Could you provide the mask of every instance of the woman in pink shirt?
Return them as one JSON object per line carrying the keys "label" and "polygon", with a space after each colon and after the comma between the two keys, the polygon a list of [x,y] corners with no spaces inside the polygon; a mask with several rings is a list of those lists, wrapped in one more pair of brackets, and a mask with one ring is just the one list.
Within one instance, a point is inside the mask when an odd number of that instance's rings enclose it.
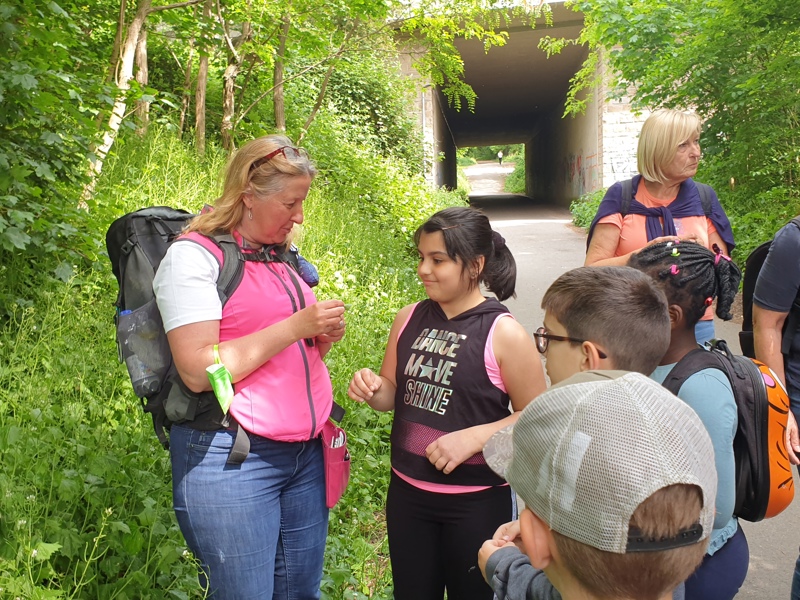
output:
{"label": "woman in pink shirt", "polygon": [[[716,247],[728,255],[734,246],[730,224],[712,188],[693,182],[701,156],[699,140],[703,123],[696,114],[669,109],[656,110],[645,122],[640,133],[637,153],[638,175],[628,182],[617,182],[609,188],[590,227],[585,265],[626,265],[631,255],[649,244],[665,241],[693,240],[712,250]],[[696,327],[697,342],[702,343],[714,337],[713,311],[710,307]]]}
{"label": "woman in pink shirt", "polygon": [[[275,598],[319,598],[328,525],[322,445],[319,434],[333,407],[332,383],[322,357],[345,335],[344,304],[339,300],[317,301],[309,285],[286,257],[293,228],[304,221],[304,203],[317,170],[305,152],[283,135],[269,135],[246,142],[228,161],[222,195],[216,201],[213,210],[194,217],[184,234],[171,245],[154,278],[154,290],[178,376],[165,405],[176,414],[170,432],[174,508],[180,529],[197,562],[201,585],[214,600],[271,600]],[[226,417],[212,391],[206,368],[220,362],[229,370],[234,394]],[[216,284],[226,263],[221,244],[235,245],[241,268],[239,283],[226,299],[221,297]]]}

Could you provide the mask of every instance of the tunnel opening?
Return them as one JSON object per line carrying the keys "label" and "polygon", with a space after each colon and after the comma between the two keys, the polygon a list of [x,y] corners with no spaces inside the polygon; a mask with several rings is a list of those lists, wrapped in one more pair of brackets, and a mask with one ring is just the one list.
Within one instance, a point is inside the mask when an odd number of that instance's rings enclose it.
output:
{"label": "tunnel opening", "polygon": [[567,206],[570,201],[601,186],[602,168],[597,162],[601,149],[597,103],[591,105],[583,116],[563,118],[565,101],[570,82],[582,65],[587,55],[587,48],[568,44],[561,53],[548,58],[538,44],[544,36],[577,39],[583,25],[583,16],[559,3],[551,3],[552,26],[540,21],[535,28],[521,24],[508,27],[508,41],[504,46],[491,48],[488,53],[478,39],[463,39],[456,42],[464,64],[464,79],[478,95],[473,112],[463,105],[460,111],[450,106],[441,92],[435,91],[438,112],[437,153],[441,158],[437,184],[457,188],[457,154],[464,148],[520,147],[524,173],[524,194],[537,202]]}

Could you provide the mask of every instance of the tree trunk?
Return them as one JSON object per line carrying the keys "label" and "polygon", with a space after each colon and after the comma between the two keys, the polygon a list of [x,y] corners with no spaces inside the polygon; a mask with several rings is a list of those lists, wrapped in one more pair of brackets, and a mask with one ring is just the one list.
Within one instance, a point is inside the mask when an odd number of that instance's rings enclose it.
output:
{"label": "tree trunk", "polygon": [[233,127],[232,120],[235,109],[235,81],[240,69],[239,61],[236,57],[230,56],[223,77],[223,91],[221,131],[221,135],[223,148],[230,153],[234,147],[232,135]]}
{"label": "tree trunk", "polygon": [[226,34],[229,50],[228,64],[223,76],[223,110],[221,126],[221,135],[223,147],[230,153],[234,148],[233,135],[233,118],[235,111],[235,82],[241,68],[244,57],[236,51],[248,40],[253,30],[249,22],[242,25],[241,35],[234,41]]}
{"label": "tree trunk", "polygon": [[[142,89],[146,88],[148,81],[147,40],[147,28],[142,28],[136,48],[135,57],[136,69],[135,79]],[[136,103],[136,115],[138,123],[137,134],[143,137],[147,132],[149,121],[149,112],[150,102],[140,99]]]}
{"label": "tree trunk", "polygon": [[208,55],[202,54],[200,58],[195,94],[195,141],[197,153],[202,156],[205,152],[205,129],[206,125],[205,110],[205,104],[206,90],[208,75]]}
{"label": "tree trunk", "polygon": [[186,116],[190,106],[190,97],[193,56],[194,50],[193,41],[190,41],[189,53],[184,72],[184,83],[182,97],[181,108],[178,128],[180,134],[183,134],[185,125]]}
{"label": "tree trunk", "polygon": [[337,53],[331,60],[321,85],[314,105],[305,123],[297,140],[298,145],[301,143],[316,116],[320,109],[325,97],[326,91],[337,62],[338,57],[344,52],[351,37],[352,30],[347,32],[343,41]]}
{"label": "tree trunk", "polygon": [[[115,81],[115,77],[119,64],[119,60],[123,33],[125,30],[125,12],[127,8],[127,4],[126,0],[121,0],[117,28],[114,41],[107,75],[105,80],[107,84]],[[108,118],[106,110],[101,106],[95,118],[95,122],[98,129],[102,126],[103,122]]]}
{"label": "tree trunk", "polygon": [[276,130],[281,133],[285,133],[286,129],[285,111],[283,81],[284,73],[284,57],[288,35],[291,23],[288,16],[284,16],[279,41],[278,50],[274,65],[274,85],[273,89],[274,107],[274,113]]}
{"label": "tree trunk", "polygon": [[120,63],[117,76],[117,83],[118,93],[109,120],[108,126],[101,143],[94,151],[94,156],[90,161],[90,180],[85,187],[83,193],[83,200],[88,199],[93,193],[96,179],[101,172],[104,161],[115,139],[127,108],[126,99],[133,73],[135,53],[141,31],[146,18],[150,11],[151,0],[139,0],[136,14],[129,27],[121,50]]}
{"label": "tree trunk", "polygon": [[109,71],[106,80],[108,83],[113,82],[117,68],[119,59],[123,33],[125,29],[125,12],[127,8],[127,4],[126,0],[121,0],[117,29],[112,50],[112,54],[109,66]]}
{"label": "tree trunk", "polygon": [[[195,97],[195,131],[196,151],[202,156],[205,152],[205,147],[206,137],[205,133],[206,125],[206,94],[208,75],[209,58],[207,53],[208,49],[208,40],[203,39],[204,50],[201,54],[199,66]],[[210,19],[213,0],[205,0],[203,8],[203,16],[205,20]]]}

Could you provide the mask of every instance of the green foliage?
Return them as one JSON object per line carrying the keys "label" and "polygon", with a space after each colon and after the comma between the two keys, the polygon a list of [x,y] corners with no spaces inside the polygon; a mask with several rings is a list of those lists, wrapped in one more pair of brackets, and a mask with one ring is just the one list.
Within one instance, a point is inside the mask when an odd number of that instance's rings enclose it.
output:
{"label": "green foliage", "polygon": [[570,210],[573,216],[573,222],[576,226],[587,229],[591,223],[596,213],[600,203],[606,191],[604,188],[581,196],[570,204]]}
{"label": "green foliage", "polygon": [[84,54],[87,60],[94,58],[86,51],[80,24],[57,4],[30,0],[10,4],[0,2],[0,255],[5,260],[11,253],[26,252],[33,256],[49,255],[51,274],[63,260],[71,261],[93,251],[90,242],[79,233],[83,219],[74,190],[83,182],[88,147],[95,129],[87,105],[104,96],[98,78],[75,69],[75,54]]}
{"label": "green foliage", "polygon": [[[800,189],[797,184],[800,173],[800,139],[798,135],[800,112],[800,5],[776,0],[722,0],[667,3],[644,0],[576,0],[570,5],[585,15],[585,26],[578,40],[543,40],[542,45],[550,52],[557,52],[566,43],[580,43],[589,46],[589,58],[572,82],[566,113],[583,112],[589,87],[597,83],[595,66],[601,55],[608,61],[614,97],[630,96],[634,108],[674,107],[695,109],[705,120],[703,140],[704,162],[699,179],[714,186],[732,222],[742,252],[752,246],[788,214],[795,214],[800,206]],[[729,182],[734,181],[736,191],[728,194]],[[770,215],[761,221],[755,214]]]}
{"label": "green foliage", "polygon": [[[390,61],[380,55],[376,55],[373,60],[364,60],[360,55],[358,61],[349,56],[340,61],[336,70],[332,73],[329,84],[329,98],[341,114],[346,114],[351,124],[363,128],[365,136],[374,140],[374,146],[382,155],[392,155],[402,159],[412,168],[417,170],[422,161],[421,147],[419,143],[416,123],[407,108],[414,102],[414,90],[411,82],[401,77],[398,63]],[[391,49],[393,42],[388,39],[385,45]]]}
{"label": "green foliage", "polygon": [[144,420],[122,370],[115,366],[108,273],[88,272],[66,283],[40,279],[35,305],[17,308],[0,328],[0,484],[0,587],[3,597],[96,599],[125,598],[199,598],[191,559],[184,554],[185,546],[170,509],[169,459],[156,443],[149,425]]}
{"label": "green foliage", "polygon": [[517,193],[522,194],[526,193],[525,168],[525,161],[520,159],[515,162],[513,171],[506,177],[504,185],[504,190],[509,193]]}
{"label": "green foliage", "polygon": [[474,159],[477,161],[482,160],[497,160],[497,155],[498,151],[502,151],[504,156],[504,160],[514,161],[524,159],[524,144],[507,145],[498,145],[471,147],[464,149],[465,155]]}

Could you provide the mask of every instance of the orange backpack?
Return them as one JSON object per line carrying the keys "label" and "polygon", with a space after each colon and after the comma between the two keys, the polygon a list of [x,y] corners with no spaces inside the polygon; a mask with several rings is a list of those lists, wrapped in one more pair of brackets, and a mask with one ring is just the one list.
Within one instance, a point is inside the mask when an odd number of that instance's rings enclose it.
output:
{"label": "orange backpack", "polygon": [[707,347],[693,350],[677,363],[662,384],[676,394],[688,377],[703,369],[714,368],[722,371],[729,379],[737,406],[738,422],[734,443],[736,470],[736,499],[734,513],[739,518],[754,522],[776,516],[790,504],[794,496],[793,477],[785,442],[789,405],[787,392],[778,378],[767,365],[755,359],[733,354],[724,340],[712,340]]}

